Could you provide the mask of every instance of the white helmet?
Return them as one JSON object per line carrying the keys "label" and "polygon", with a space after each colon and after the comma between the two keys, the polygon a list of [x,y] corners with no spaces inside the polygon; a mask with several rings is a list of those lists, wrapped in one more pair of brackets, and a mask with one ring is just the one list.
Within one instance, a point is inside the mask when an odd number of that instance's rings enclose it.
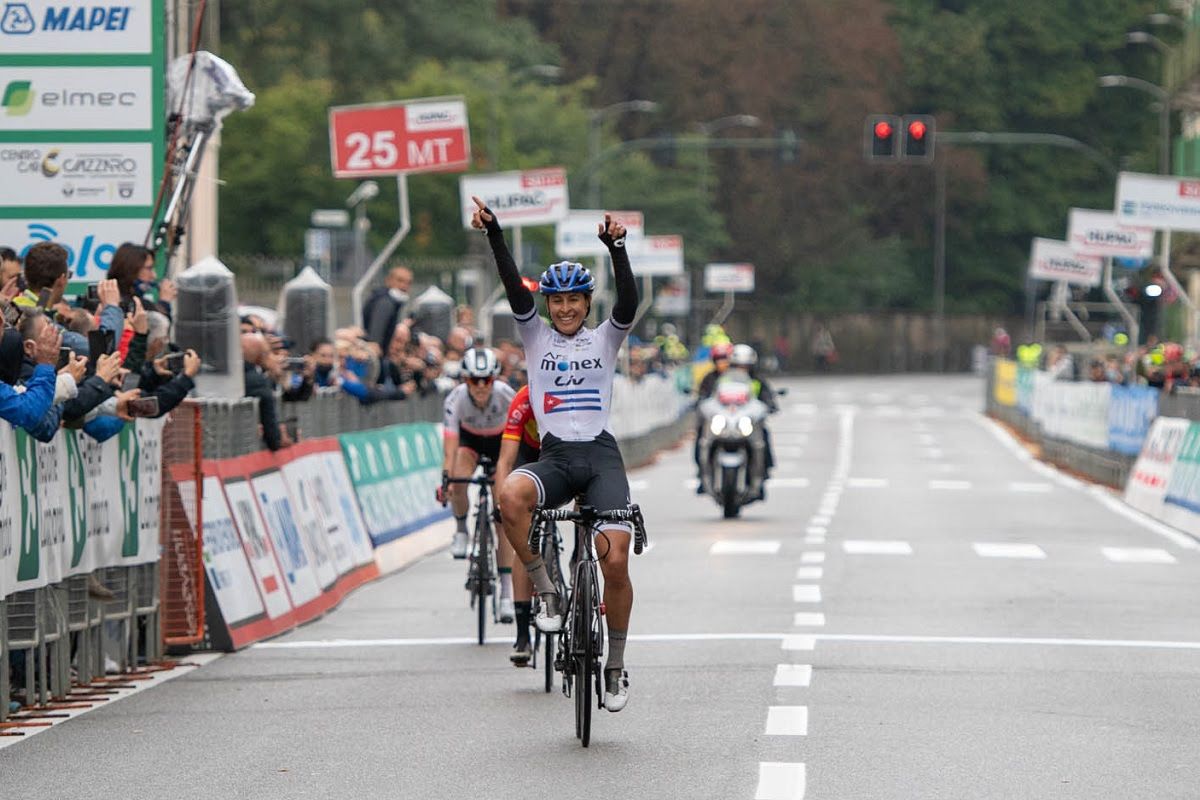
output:
{"label": "white helmet", "polygon": [[738,344],[734,346],[733,351],[730,357],[730,365],[736,367],[752,367],[756,365],[758,359],[757,354],[753,347],[747,344]]}
{"label": "white helmet", "polygon": [[499,374],[500,366],[497,357],[491,349],[485,348],[471,348],[464,353],[461,365],[463,375],[469,378],[480,378],[493,377]]}

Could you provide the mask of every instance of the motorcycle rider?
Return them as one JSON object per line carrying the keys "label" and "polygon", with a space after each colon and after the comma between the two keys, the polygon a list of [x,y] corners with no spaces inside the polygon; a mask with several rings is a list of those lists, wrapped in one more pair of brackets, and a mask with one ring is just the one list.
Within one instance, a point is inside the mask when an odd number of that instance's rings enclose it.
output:
{"label": "motorcycle rider", "polygon": [[[750,384],[752,395],[764,403],[772,414],[780,410],[776,393],[768,381],[757,370],[757,353],[749,344],[739,343],[733,347],[729,360],[729,367],[724,376],[729,377],[730,372],[744,373]],[[773,451],[769,429],[764,422],[762,430],[765,452],[765,469],[764,478],[769,479],[774,463]]]}
{"label": "motorcycle rider", "polygon": [[[728,342],[720,342],[712,345],[710,349],[710,357],[712,361],[712,368],[703,378],[697,390],[697,403],[707,399],[712,396],[718,381],[730,366],[730,357],[733,352],[733,345]],[[697,472],[696,478],[697,482],[696,492],[699,496],[704,494],[704,490],[701,484],[701,459],[700,446],[703,430],[704,420],[697,412],[696,431],[693,454]]]}

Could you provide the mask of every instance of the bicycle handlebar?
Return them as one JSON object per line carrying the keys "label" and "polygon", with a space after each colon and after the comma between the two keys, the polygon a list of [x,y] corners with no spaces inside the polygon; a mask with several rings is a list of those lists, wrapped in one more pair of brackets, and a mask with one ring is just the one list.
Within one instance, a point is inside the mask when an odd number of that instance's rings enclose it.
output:
{"label": "bicycle handlebar", "polygon": [[536,508],[532,516],[528,542],[531,551],[535,556],[539,554],[540,548],[539,525],[545,522],[570,521],[587,525],[593,525],[599,522],[631,522],[634,530],[633,547],[635,555],[640,555],[648,544],[648,537],[640,507],[636,504],[632,504],[626,509],[599,511],[585,504],[575,509],[550,509]]}

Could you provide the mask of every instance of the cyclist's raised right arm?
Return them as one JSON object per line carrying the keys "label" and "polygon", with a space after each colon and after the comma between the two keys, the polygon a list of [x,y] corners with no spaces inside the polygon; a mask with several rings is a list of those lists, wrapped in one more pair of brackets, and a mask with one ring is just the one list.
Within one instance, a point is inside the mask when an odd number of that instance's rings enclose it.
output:
{"label": "cyclist's raised right arm", "polygon": [[443,473],[450,473],[454,459],[458,446],[460,433],[459,402],[462,395],[466,390],[465,384],[460,384],[446,396],[444,403],[443,430],[444,450]]}
{"label": "cyclist's raised right arm", "polygon": [[472,223],[475,227],[482,227],[485,231],[496,262],[500,278],[504,286],[510,306],[517,321],[525,321],[535,314],[535,302],[531,292],[522,282],[518,268],[506,244],[502,230],[495,215],[477,197],[473,199],[477,206]]}

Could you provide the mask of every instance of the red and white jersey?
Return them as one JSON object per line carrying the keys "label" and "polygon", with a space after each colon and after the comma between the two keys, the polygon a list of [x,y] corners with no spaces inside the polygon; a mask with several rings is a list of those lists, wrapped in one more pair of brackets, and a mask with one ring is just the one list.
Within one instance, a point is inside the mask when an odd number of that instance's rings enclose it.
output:
{"label": "red and white jersey", "polygon": [[611,404],[613,380],[618,352],[631,327],[619,327],[611,318],[594,329],[583,327],[571,338],[560,334],[538,316],[535,307],[526,318],[516,320],[525,349],[531,403],[542,438],[548,433],[563,441],[591,441],[607,430]]}
{"label": "red and white jersey", "polygon": [[449,435],[459,435],[461,430],[482,437],[500,436],[504,430],[509,406],[515,394],[515,390],[506,383],[498,380],[493,383],[491,395],[483,408],[478,407],[471,397],[466,382],[457,386],[447,395],[444,404],[444,434]]}

